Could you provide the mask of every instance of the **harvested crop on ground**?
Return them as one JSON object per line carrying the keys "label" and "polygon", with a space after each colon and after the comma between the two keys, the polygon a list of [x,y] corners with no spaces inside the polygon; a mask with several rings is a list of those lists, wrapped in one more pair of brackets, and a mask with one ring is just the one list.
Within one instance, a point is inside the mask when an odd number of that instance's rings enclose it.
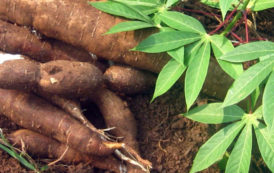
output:
{"label": "harvested crop on ground", "polygon": [[[48,1],[38,0],[34,1],[14,0],[1,0],[0,5],[0,16],[5,16],[10,21],[21,25],[32,26],[41,33],[49,37],[61,40],[77,47],[80,47],[99,56],[110,60],[124,63],[143,69],[155,72],[159,72],[162,67],[169,59],[166,54],[148,54],[140,52],[133,52],[128,50],[138,45],[137,44],[152,32],[151,31],[125,32],[112,35],[101,36],[112,26],[123,21],[122,19],[109,15],[98,10],[87,4],[87,2],[82,0],[62,0]],[[14,13],[9,9],[14,9]]]}
{"label": "harvested crop on ground", "polygon": [[112,156],[100,157],[92,155],[87,155],[82,153],[56,141],[52,139],[40,134],[26,129],[21,129],[23,130],[18,130],[8,135],[8,138],[11,143],[20,149],[21,148],[26,152],[41,158],[45,158],[58,159],[48,164],[55,163],[56,161],[60,161],[64,163],[76,163],[83,162],[88,163],[98,168],[119,173],[123,170],[126,171],[126,169],[123,164],[116,159]]}
{"label": "harvested crop on ground", "polygon": [[143,93],[148,91],[153,88],[155,83],[156,79],[155,75],[149,72],[145,71],[138,70],[128,66],[122,66],[114,65],[110,67],[105,71],[104,75],[106,78],[107,85],[110,90],[122,93],[128,94],[132,94]]}
{"label": "harvested crop on ground", "polygon": [[93,92],[103,81],[103,74],[98,68],[93,65],[89,63],[62,60],[58,60],[40,64],[32,61],[21,59],[23,60],[17,60],[7,61],[0,65],[0,87],[8,89],[21,89],[38,90],[39,92],[46,93],[65,95],[71,97],[81,97],[86,96]]}
{"label": "harvested crop on ground", "polygon": [[10,90],[0,89],[0,101],[1,105],[0,109],[0,113],[8,117],[20,126],[40,133],[53,138],[61,142],[66,144],[71,147],[80,151],[80,152],[97,155],[108,155],[112,153],[116,149],[122,148],[124,144],[122,143],[117,143],[113,142],[103,141],[100,136],[97,132],[93,132],[88,128],[70,116],[62,110],[55,107],[50,104],[44,100],[33,95],[18,91]]}
{"label": "harvested crop on ground", "polygon": [[94,62],[94,61],[88,52],[72,46],[63,42],[56,40],[43,40],[36,34],[32,32],[29,28],[17,26],[13,24],[0,20],[0,50],[4,51],[8,53],[20,54],[25,55],[31,58],[41,62],[46,62],[52,60],[76,60],[86,62]]}
{"label": "harvested crop on ground", "polygon": [[[95,93],[94,94],[92,98],[93,102],[96,103],[100,110],[103,116],[106,123],[107,127],[113,127],[115,128],[111,131],[115,136],[120,137],[122,137],[122,141],[136,151],[137,156],[139,152],[139,148],[138,143],[136,138],[137,136],[137,130],[136,121],[132,113],[128,107],[126,102],[124,101],[115,94],[107,89],[101,88]],[[144,171],[130,164],[128,166],[129,173],[135,173],[142,172]],[[150,165],[150,163],[146,161],[145,160],[144,166],[145,164]]]}
{"label": "harvested crop on ground", "polygon": [[[77,100],[68,99],[60,96],[58,95],[52,95],[42,94],[43,99],[44,98],[53,104],[59,107],[76,119],[80,121],[83,124],[89,128],[94,131],[98,131],[98,129],[91,124],[86,117],[82,114],[82,110],[80,104]],[[41,93],[40,94],[41,96]]]}

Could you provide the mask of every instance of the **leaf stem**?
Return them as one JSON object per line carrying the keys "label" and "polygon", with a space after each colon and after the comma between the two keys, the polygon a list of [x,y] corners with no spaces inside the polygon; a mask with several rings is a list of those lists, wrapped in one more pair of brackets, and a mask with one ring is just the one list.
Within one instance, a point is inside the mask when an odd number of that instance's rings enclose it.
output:
{"label": "leaf stem", "polygon": [[246,10],[243,12],[245,24],[245,33],[246,41],[244,42],[248,43],[249,41],[249,35],[248,31],[247,18],[247,11]]}
{"label": "leaf stem", "polygon": [[[240,11],[238,11],[237,14],[236,14],[231,22],[225,29],[221,34],[221,35],[225,35],[230,32],[233,27],[238,20],[242,17],[242,12]],[[250,1],[251,0],[246,0],[243,5],[242,11],[243,10],[245,10]]]}

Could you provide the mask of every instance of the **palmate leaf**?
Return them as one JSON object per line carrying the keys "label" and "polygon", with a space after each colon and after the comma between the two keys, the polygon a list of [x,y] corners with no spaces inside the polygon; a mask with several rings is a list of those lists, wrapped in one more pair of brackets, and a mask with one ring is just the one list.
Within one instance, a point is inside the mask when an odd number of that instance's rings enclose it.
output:
{"label": "palmate leaf", "polygon": [[210,41],[212,46],[213,52],[219,64],[223,70],[233,78],[236,79],[243,71],[243,69],[242,64],[237,63],[233,63],[225,61],[219,59],[221,56],[227,52],[234,50],[233,44],[232,44],[230,40],[228,40],[225,36],[219,35],[214,35],[209,37]]}
{"label": "palmate leaf", "polygon": [[152,20],[146,15],[134,8],[135,7],[125,5],[121,3],[112,1],[105,1],[103,2],[89,2],[89,4],[98,9],[102,11],[110,14],[124,17],[130,19],[136,19],[147,22],[148,23],[152,23]]}
{"label": "palmate leaf", "polygon": [[104,34],[111,34],[119,32],[135,30],[140,29],[154,27],[154,25],[144,22],[138,21],[126,21],[128,22],[123,22],[118,24],[114,26]]}
{"label": "palmate leaf", "polygon": [[274,134],[274,71],[273,71],[270,76],[268,80],[264,91],[263,98],[263,116],[268,129],[270,133]]}
{"label": "palmate leaf", "polygon": [[246,97],[259,86],[259,85],[269,74],[272,70],[274,65],[274,58],[270,58],[258,63],[254,65],[247,70],[235,80],[232,86],[228,91],[223,104],[223,107],[231,105],[237,103],[242,100]]}
{"label": "palmate leaf", "polygon": [[258,58],[261,56],[263,56],[274,53],[274,43],[269,41],[255,41],[257,42],[253,42],[241,45],[235,48],[234,50],[227,52],[219,58],[222,60],[233,62],[243,62],[253,60]]}
{"label": "palmate leaf", "polygon": [[227,12],[232,5],[232,2],[235,0],[219,0],[219,4],[221,11],[223,19],[224,21]]}
{"label": "palmate leaf", "polygon": [[140,51],[149,53],[153,53],[164,52],[170,50],[175,49],[182,46],[193,42],[201,38],[200,37],[198,34],[186,32],[178,31],[167,31],[165,32],[161,32],[154,34],[151,35],[140,43],[133,49],[132,50]]}
{"label": "palmate leaf", "polygon": [[254,110],[256,106],[258,100],[261,93],[262,86],[261,85],[258,87],[252,92],[251,97],[251,106],[252,110]]}
{"label": "palmate leaf", "polygon": [[244,122],[240,121],[229,125],[224,128],[220,130],[215,134],[204,144],[202,146],[195,157],[193,165],[190,172],[191,173],[197,172],[207,168],[218,160],[222,158],[223,155],[227,149],[239,132],[244,125]]}
{"label": "palmate leaf", "polygon": [[256,136],[259,149],[263,159],[268,167],[273,173],[274,171],[274,135],[270,133],[269,132],[265,126],[261,123],[260,122],[258,126],[254,126]]}
{"label": "palmate leaf", "polygon": [[236,105],[231,106],[224,108],[222,107],[222,103],[212,103],[208,104],[205,104],[201,106],[197,107],[196,107],[185,114],[183,115],[190,119],[203,123],[210,124],[217,124],[230,122],[234,121],[239,120],[242,118],[245,113],[241,108]]}
{"label": "palmate leaf", "polygon": [[229,158],[227,163],[225,172],[228,173],[248,173],[250,164],[251,157],[252,143],[252,125],[249,123],[248,123],[241,133],[235,145]]}
{"label": "palmate leaf", "polygon": [[159,74],[156,83],[156,85],[153,97],[151,101],[151,102],[157,97],[163,94],[171,88],[174,84],[180,77],[182,75],[186,68],[186,66],[185,66],[180,63],[179,63],[174,59],[170,59],[169,61],[163,68]]}
{"label": "palmate leaf", "polygon": [[173,28],[180,30],[180,31],[193,32],[201,34],[206,34],[206,32],[202,24],[196,19],[192,17],[178,12],[170,11],[166,11],[162,13],[161,13],[159,17],[164,23]]}
{"label": "palmate leaf", "polygon": [[185,82],[185,90],[184,88],[187,107],[188,111],[198,96],[201,90],[206,77],[207,71],[209,65],[210,53],[210,43],[207,41],[205,41],[189,65],[189,66],[186,73]]}

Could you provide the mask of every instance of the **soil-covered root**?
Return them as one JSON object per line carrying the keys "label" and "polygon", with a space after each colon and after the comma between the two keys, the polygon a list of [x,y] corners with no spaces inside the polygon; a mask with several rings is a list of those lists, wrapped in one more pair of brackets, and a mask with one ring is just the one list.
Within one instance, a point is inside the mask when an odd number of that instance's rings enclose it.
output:
{"label": "soil-covered root", "polygon": [[93,65],[89,63],[72,61],[60,60],[52,61],[45,63],[38,64],[38,63],[31,61],[22,59],[18,60],[7,61],[0,65],[0,87],[7,89],[19,89],[38,90],[38,92],[53,94],[57,94],[66,96],[71,97],[84,97],[92,93],[103,81],[103,74],[98,68]]}
{"label": "soil-covered root", "polygon": [[105,71],[104,75],[106,79],[107,85],[110,90],[122,93],[128,94],[132,94],[143,93],[148,91],[154,87],[156,79],[155,75],[149,72],[145,71],[138,70],[128,66],[121,66],[115,65],[110,67]]}
{"label": "soil-covered root", "polygon": [[31,94],[25,93],[20,91],[0,89],[0,113],[6,116],[20,126],[40,133],[57,140],[62,143],[66,144],[70,147],[78,150],[83,153],[103,156],[112,154],[115,149],[120,149],[124,147],[124,144],[122,143],[109,142],[102,139],[100,134],[92,131],[88,128],[73,118],[62,110],[52,105],[46,101],[38,97]]}
{"label": "soil-covered root", "polygon": [[[121,173],[121,170],[125,170],[124,165],[112,156],[108,156],[102,157],[91,155],[84,154],[65,145],[60,143],[57,141],[45,136],[35,132],[25,129],[21,129],[23,130],[18,130],[8,135],[8,139],[12,144],[30,154],[36,157],[45,158],[57,159],[56,161],[60,161],[64,163],[78,163],[80,162],[89,163],[95,167],[118,173]],[[52,163],[56,163],[55,161]]]}
{"label": "soil-covered root", "polygon": [[148,54],[140,52],[128,51],[136,46],[139,42],[155,31],[156,30],[135,31],[125,32],[103,36],[103,34],[109,30],[113,26],[118,23],[125,21],[120,18],[109,15],[98,10],[91,6],[84,0],[57,0],[51,1],[37,0],[33,1],[17,0],[0,0],[0,16],[5,16],[8,20],[21,25],[32,26],[37,30],[46,36],[60,40],[75,46],[80,47],[99,56],[110,60],[127,64],[143,69],[155,72],[159,72],[169,58],[166,54]]}
{"label": "soil-covered root", "polygon": [[90,55],[89,53],[79,48],[76,48],[70,45],[60,41],[51,39],[52,40],[43,40],[36,34],[31,32],[29,28],[17,26],[4,21],[0,20],[0,50],[4,51],[4,52],[16,54],[20,54],[24,55],[41,62],[45,62],[53,60],[70,60],[95,63],[95,61]]}
{"label": "soil-covered root", "polygon": [[43,94],[39,93],[40,97],[41,96],[53,104],[59,107],[76,119],[80,121],[82,124],[86,126],[92,130],[102,134],[104,136],[103,131],[98,130],[94,125],[90,123],[88,119],[83,115],[82,110],[80,104],[77,100],[70,99],[57,95],[53,95]]}
{"label": "soil-covered root", "polygon": [[[94,93],[92,98],[93,102],[97,104],[104,118],[107,127],[115,127],[111,132],[115,135],[122,138],[123,143],[124,143],[131,148],[126,148],[127,151],[133,151],[134,155],[140,158],[135,159],[142,165],[147,166],[147,168],[143,167],[144,168],[137,167],[129,161],[128,168],[128,173],[137,173],[142,172],[146,169],[150,169],[152,164],[148,161],[143,159],[139,157],[139,149],[138,143],[136,138],[137,132],[136,120],[135,120],[134,116],[128,107],[126,102],[125,102],[119,97],[114,93],[105,88],[101,88],[95,93]],[[126,151],[124,154],[128,154]],[[118,154],[120,153],[115,153]]]}

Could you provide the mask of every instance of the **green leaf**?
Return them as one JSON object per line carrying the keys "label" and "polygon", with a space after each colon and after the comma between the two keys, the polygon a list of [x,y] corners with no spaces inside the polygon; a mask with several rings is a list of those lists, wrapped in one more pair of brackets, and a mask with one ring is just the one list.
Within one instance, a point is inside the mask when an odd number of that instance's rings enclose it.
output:
{"label": "green leaf", "polygon": [[192,17],[178,12],[170,11],[166,11],[160,14],[160,16],[161,20],[169,26],[171,27],[182,31],[193,32],[201,34],[206,34],[206,32],[202,24],[196,19]]}
{"label": "green leaf", "polygon": [[137,19],[150,23],[152,22],[150,18],[146,15],[142,13],[136,9],[134,7],[125,5],[121,3],[110,1],[105,1],[103,2],[89,2],[89,4],[98,9],[104,12],[114,15],[120,16],[131,19]]}
{"label": "green leaf", "polygon": [[180,47],[180,48],[175,49],[167,52],[170,56],[183,66],[185,66],[184,63],[184,47]]}
{"label": "green leaf", "polygon": [[252,128],[251,124],[247,124],[246,126],[241,133],[228,160],[226,167],[226,173],[248,173],[251,159],[252,141]]}
{"label": "green leaf", "polygon": [[111,0],[114,1],[119,2],[125,4],[129,6],[140,6],[151,7],[155,7],[161,4],[159,0]]}
{"label": "green leaf", "polygon": [[261,86],[258,87],[252,92],[251,97],[251,106],[252,110],[254,110],[256,105],[261,92]]}
{"label": "green leaf", "polygon": [[184,56],[185,61],[185,65],[188,66],[189,66],[189,63],[190,65],[192,61],[196,56],[199,51],[200,48],[203,43],[203,40],[200,40],[185,46],[185,58]]}
{"label": "green leaf", "polygon": [[261,123],[259,123],[258,127],[254,126],[255,131],[258,145],[263,159],[268,167],[273,173],[274,171],[274,139],[273,134],[269,133],[269,132],[265,126]]}
{"label": "green leaf", "polygon": [[243,62],[253,60],[258,58],[261,56],[265,56],[265,55],[274,53],[274,44],[273,42],[265,41],[255,41],[257,42],[253,42],[241,45],[237,47],[233,50],[225,53],[224,55],[220,57],[220,59],[232,62]]}
{"label": "green leaf", "polygon": [[174,59],[170,59],[169,61],[163,68],[159,74],[158,79],[157,77],[156,85],[153,97],[151,102],[157,97],[163,94],[171,88],[174,84],[180,77],[183,73],[185,71],[186,67],[179,63],[175,60]]}
{"label": "green leaf", "polygon": [[180,0],[167,0],[166,5],[166,7],[169,7],[173,5],[179,1]]}
{"label": "green leaf", "polygon": [[166,32],[161,32],[154,34],[151,35],[136,46],[133,50],[135,50],[149,53],[153,53],[164,52],[170,50],[175,49],[182,46],[193,42],[201,38],[200,37],[198,34],[197,34],[179,31],[168,31]]}
{"label": "green leaf", "polygon": [[257,0],[254,5],[253,7],[253,11],[259,11],[267,9],[272,8],[274,7],[274,1],[272,0]]}
{"label": "green leaf", "polygon": [[238,64],[225,61],[219,59],[222,55],[234,49],[233,45],[230,40],[228,40],[225,36],[219,35],[212,35],[214,36],[210,36],[210,41],[212,46],[213,52],[216,58],[216,59],[223,70],[234,79],[236,79],[243,71],[243,69],[242,64]]}
{"label": "green leaf", "polygon": [[238,102],[242,100],[246,97],[255,89],[259,86],[259,85],[269,74],[271,72],[274,65],[274,58],[272,59],[268,59],[264,61],[258,63],[254,65],[247,70],[240,76],[235,80],[232,86],[228,91],[226,97],[224,101],[223,107],[238,103]]}
{"label": "green leaf", "polygon": [[274,134],[274,72],[273,70],[269,78],[265,87],[264,93],[263,96],[263,115],[265,122],[266,123],[270,133]]}
{"label": "green leaf", "polygon": [[208,104],[205,104],[201,106],[197,107],[196,107],[187,113],[183,115],[187,117],[188,118],[202,123],[211,124],[217,124],[230,122],[234,121],[239,120],[242,118],[245,113],[241,108],[236,105],[224,108],[222,107],[222,103],[212,103]]}
{"label": "green leaf", "polygon": [[210,53],[210,45],[208,41],[206,41],[199,50],[199,51],[196,55],[196,56],[192,61],[187,70],[185,80],[185,95],[187,107],[188,111],[198,96],[201,90],[206,77],[207,71],[209,65]]}
{"label": "green leaf", "polygon": [[154,25],[144,22],[138,21],[126,21],[128,22],[123,22],[118,24],[114,26],[104,34],[111,34],[119,32],[135,30],[140,29],[152,27],[154,27]]}
{"label": "green leaf", "polygon": [[231,5],[234,0],[219,0],[219,3],[222,14],[223,19],[224,21],[227,12],[231,6]]}
{"label": "green leaf", "polygon": [[220,130],[215,134],[204,144],[202,146],[195,157],[193,165],[190,172],[191,173],[197,172],[207,168],[221,158],[229,146],[237,135],[241,129],[243,127],[244,123],[240,121],[240,122],[233,123]]}

